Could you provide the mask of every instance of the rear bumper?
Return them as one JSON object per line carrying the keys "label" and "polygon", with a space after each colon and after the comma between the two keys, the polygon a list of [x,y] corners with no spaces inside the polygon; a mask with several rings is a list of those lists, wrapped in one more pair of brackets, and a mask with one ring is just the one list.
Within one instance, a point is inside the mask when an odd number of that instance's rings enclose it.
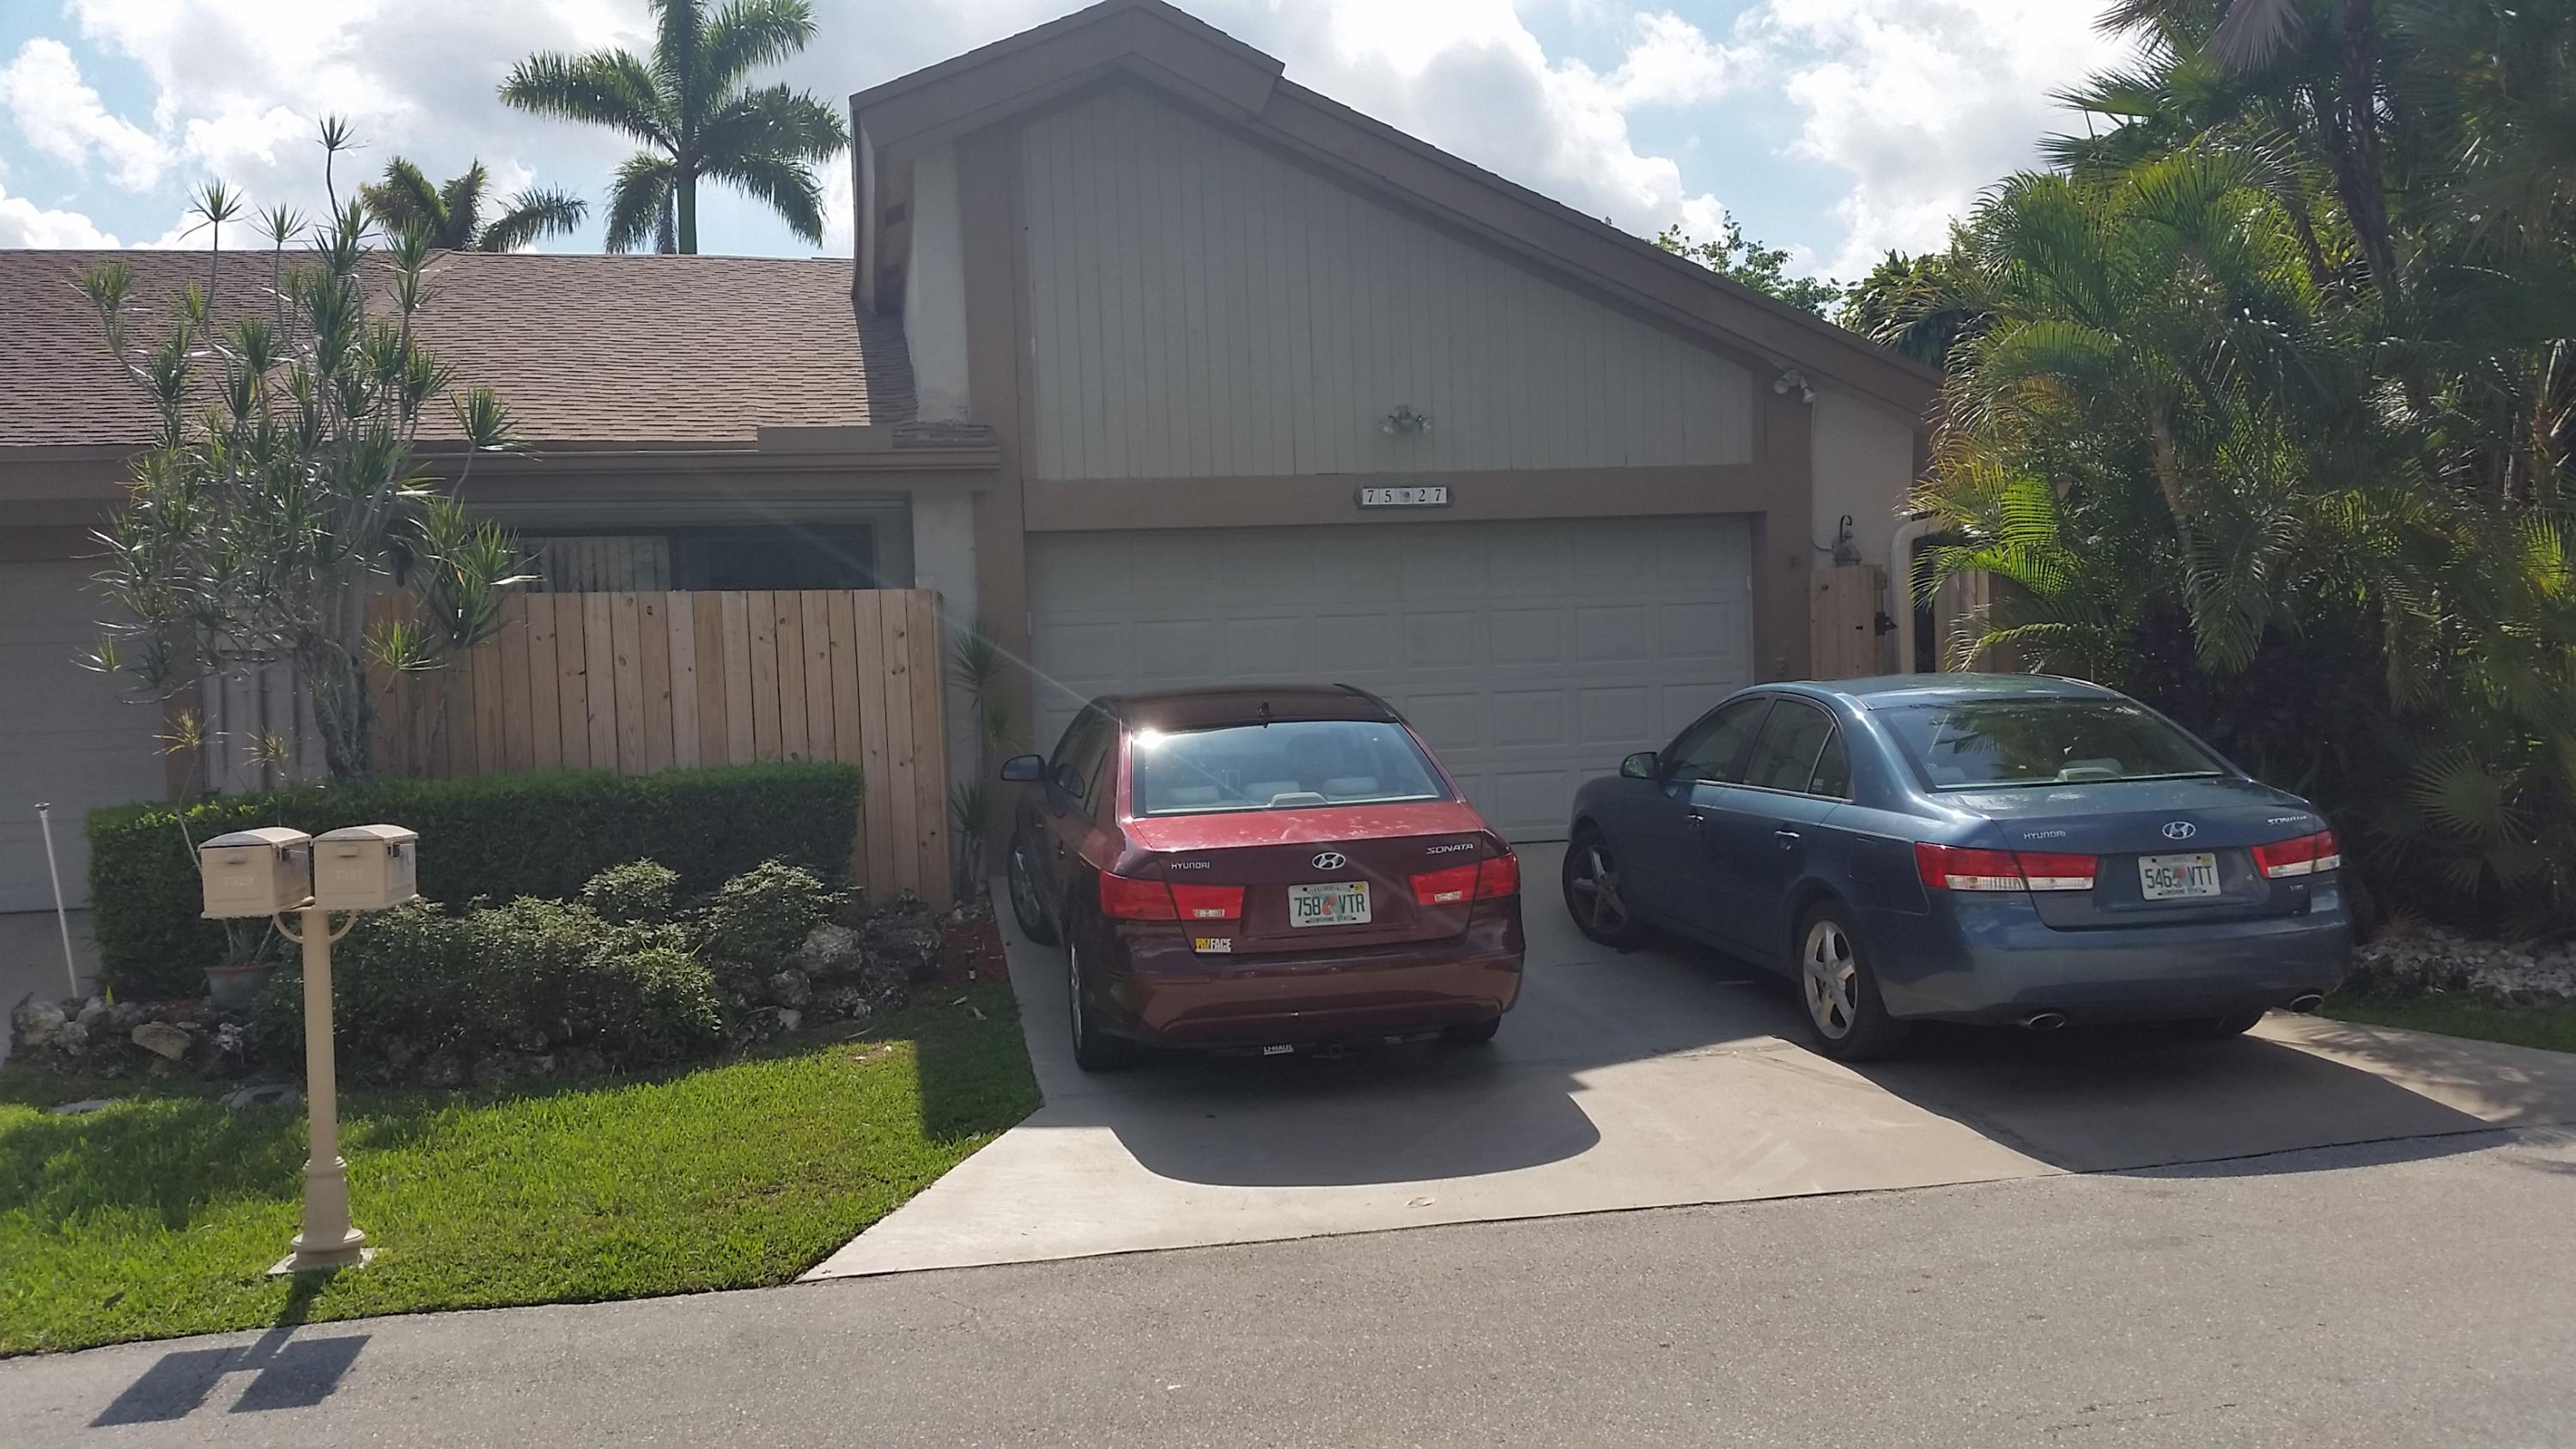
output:
{"label": "rear bumper", "polygon": [[2306,993],[2331,991],[2350,967],[2351,931],[2340,888],[2319,887],[2304,914],[2187,926],[2062,930],[2043,924],[2026,896],[1936,900],[1930,915],[1904,915],[1877,922],[1869,937],[1883,998],[1893,1016],[1977,1022],[2016,1021],[2042,1011],[2061,1012],[2073,1023],[2179,1019],[2283,1005]]}
{"label": "rear bumper", "polygon": [[1405,1035],[1485,1021],[1508,1011],[1518,998],[1525,946],[1517,901],[1509,911],[1482,910],[1461,935],[1438,941],[1338,952],[1302,952],[1291,955],[1201,956],[1178,936],[1131,934],[1106,958],[1114,964],[1096,984],[1103,1028],[1152,1044],[1191,1047],[1231,1047],[1312,1043]]}

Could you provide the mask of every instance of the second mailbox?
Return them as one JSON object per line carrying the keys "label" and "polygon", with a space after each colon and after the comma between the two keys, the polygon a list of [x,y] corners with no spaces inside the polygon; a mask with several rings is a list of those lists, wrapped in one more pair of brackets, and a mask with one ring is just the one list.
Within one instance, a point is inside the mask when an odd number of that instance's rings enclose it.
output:
{"label": "second mailbox", "polygon": [[390,823],[348,827],[325,833],[313,839],[313,897],[316,907],[329,911],[376,910],[416,900],[416,832]]}

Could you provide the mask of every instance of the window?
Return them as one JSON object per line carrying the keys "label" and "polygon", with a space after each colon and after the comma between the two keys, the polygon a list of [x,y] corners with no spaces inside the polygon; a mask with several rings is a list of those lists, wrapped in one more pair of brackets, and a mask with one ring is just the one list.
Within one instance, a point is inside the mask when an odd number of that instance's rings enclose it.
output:
{"label": "window", "polygon": [[1847,800],[1851,798],[1849,763],[1845,741],[1837,727],[1830,733],[1818,758],[1807,793],[1822,797]]}
{"label": "window", "polygon": [[2191,737],[2140,706],[2115,700],[2037,698],[2008,700],[1990,699],[1892,709],[1883,716],[1903,751],[1911,757],[1933,789],[1964,789],[2087,782],[2218,776],[2226,772],[2216,758]]}
{"label": "window", "polygon": [[864,525],[818,525],[696,528],[672,534],[670,541],[670,586],[682,590],[872,589],[882,587],[876,568],[872,530]]}
{"label": "window", "polygon": [[1717,783],[1732,783],[1737,777],[1733,772],[1744,746],[1771,702],[1766,696],[1726,703],[1684,732],[1668,752],[1663,764],[1667,777]]}
{"label": "window", "polygon": [[1810,705],[1782,699],[1770,713],[1756,741],[1744,773],[1744,784],[1761,788],[1801,793],[1808,789],[1827,740],[1835,734],[1831,716]]}
{"label": "window", "polygon": [[1287,809],[1448,799],[1448,791],[1412,736],[1402,726],[1384,721],[1326,720],[1226,726],[1172,733],[1139,730],[1130,741],[1137,814],[1158,816],[1271,809]]}
{"label": "window", "polygon": [[1096,817],[1094,798],[1101,765],[1116,738],[1116,726],[1098,706],[1087,706],[1067,727],[1048,766],[1047,781],[1050,790],[1067,798],[1086,819]]}

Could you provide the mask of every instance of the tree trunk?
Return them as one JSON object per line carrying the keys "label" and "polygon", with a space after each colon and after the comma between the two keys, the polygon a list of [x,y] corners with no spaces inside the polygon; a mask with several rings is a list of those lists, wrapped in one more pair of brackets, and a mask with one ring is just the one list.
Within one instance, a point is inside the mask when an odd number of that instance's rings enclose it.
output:
{"label": "tree trunk", "polygon": [[697,254],[698,248],[696,195],[696,176],[693,170],[682,168],[677,173],[674,184],[677,218],[677,249],[682,254]]}
{"label": "tree trunk", "polygon": [[2375,82],[2376,36],[2371,0],[2343,0],[2339,107],[2343,113],[2343,145],[2336,150],[2337,189],[2388,317],[2393,321],[2399,305],[2397,262],[2388,220],[2380,154]]}

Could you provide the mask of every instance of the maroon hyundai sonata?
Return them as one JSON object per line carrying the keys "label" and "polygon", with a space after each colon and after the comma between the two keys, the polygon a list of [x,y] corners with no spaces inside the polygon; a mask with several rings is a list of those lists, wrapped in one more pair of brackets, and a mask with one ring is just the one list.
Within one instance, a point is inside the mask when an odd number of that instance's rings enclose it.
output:
{"label": "maroon hyundai sonata", "polygon": [[1071,721],[1051,759],[1027,754],[1005,763],[1002,779],[1031,785],[1017,811],[1008,854],[1009,895],[1021,930],[1035,942],[1065,945],[1076,1061],[1087,1071],[1124,1065],[1146,1045],[1280,1053],[1320,1045],[1434,1037],[1489,1041],[1518,995],[1524,952],[1517,857],[1462,795],[1403,719],[1383,701],[1350,686],[1239,687],[1097,698]]}

